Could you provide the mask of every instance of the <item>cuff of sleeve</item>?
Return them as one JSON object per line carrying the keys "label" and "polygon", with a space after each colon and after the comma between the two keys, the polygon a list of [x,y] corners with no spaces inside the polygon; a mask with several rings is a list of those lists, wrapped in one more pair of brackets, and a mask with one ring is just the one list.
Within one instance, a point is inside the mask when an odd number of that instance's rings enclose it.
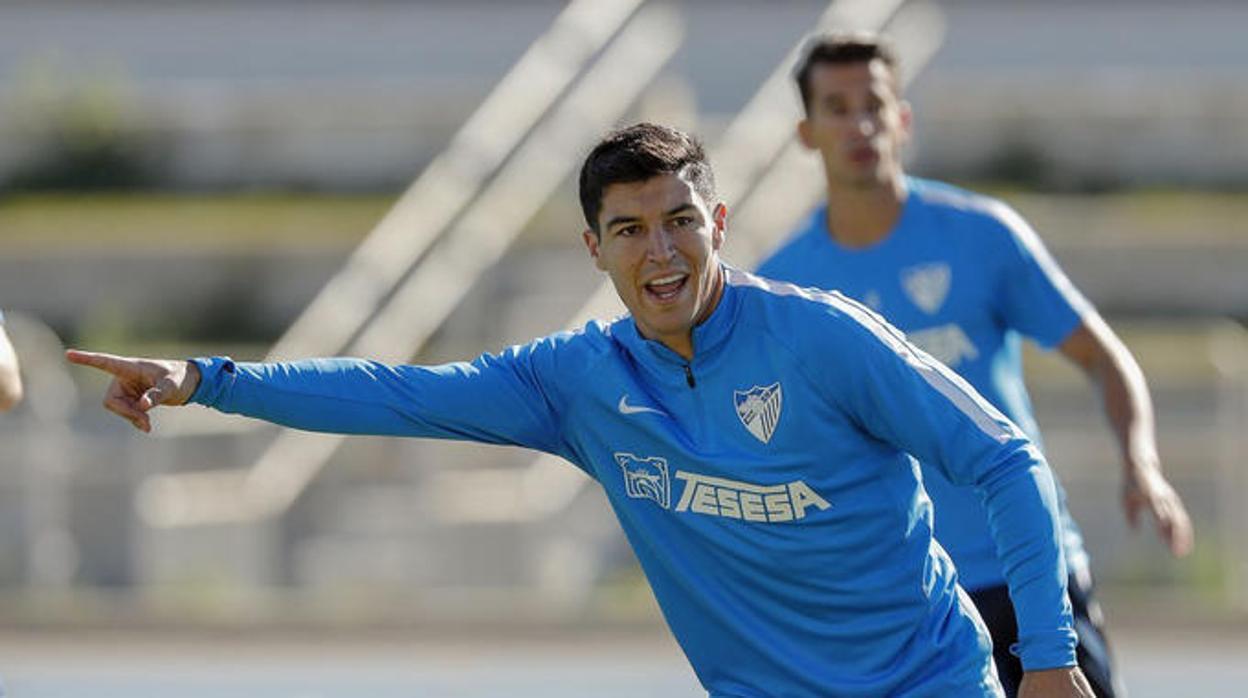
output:
{"label": "cuff of sleeve", "polygon": [[1077,636],[1072,629],[1066,629],[1030,636],[1011,646],[1009,651],[1020,659],[1025,671],[1033,671],[1075,666],[1077,664],[1076,653]]}
{"label": "cuff of sleeve", "polygon": [[188,402],[211,407],[216,406],[223,394],[231,387],[236,376],[235,362],[228,357],[191,358],[190,360],[198,369],[200,373],[200,381],[195,391],[191,396]]}

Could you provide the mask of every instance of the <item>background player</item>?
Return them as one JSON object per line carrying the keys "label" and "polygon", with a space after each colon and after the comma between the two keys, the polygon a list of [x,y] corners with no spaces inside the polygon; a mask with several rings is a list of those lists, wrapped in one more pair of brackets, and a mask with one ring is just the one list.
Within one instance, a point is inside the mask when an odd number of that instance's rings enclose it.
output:
{"label": "background player", "polygon": [[[1151,513],[1160,536],[1176,557],[1188,553],[1192,544],[1191,526],[1183,503],[1162,474],[1156,446],[1152,405],[1142,372],[1126,347],[1062,273],[1026,222],[1006,204],[950,186],[904,175],[900,153],[910,135],[911,111],[900,95],[896,61],[890,48],[872,35],[842,35],[813,41],[795,75],[806,113],[797,130],[802,143],[822,156],[827,186],[827,204],[816,209],[798,232],[758,267],[761,275],[802,285],[836,289],[871,306],[907,334],[907,338],[961,374],[992,403],[1038,440],[1038,431],[1023,382],[1019,334],[1029,336],[1046,348],[1055,348],[1082,369],[1099,390],[1111,426],[1120,446],[1123,466],[1123,504],[1128,521],[1135,526],[1142,511]],[[935,505],[937,537],[955,560],[962,585],[970,591],[992,632],[999,672],[1011,696],[1016,691],[1023,669],[1010,649],[1017,641],[1014,612],[989,530],[989,517],[975,492],[953,486],[938,473],[925,474],[925,485]],[[1115,695],[1112,667],[1079,530],[1062,503],[1064,544],[1071,575],[1069,585],[1080,639],[1079,662],[1101,696]]]}

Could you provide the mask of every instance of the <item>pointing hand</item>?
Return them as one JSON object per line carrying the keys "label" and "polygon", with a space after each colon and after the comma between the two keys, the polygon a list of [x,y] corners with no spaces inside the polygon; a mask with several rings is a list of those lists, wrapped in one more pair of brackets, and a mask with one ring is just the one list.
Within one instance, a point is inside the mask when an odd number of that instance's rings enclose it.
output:
{"label": "pointing hand", "polygon": [[151,431],[151,423],[148,412],[157,405],[181,405],[187,402],[199,384],[200,376],[197,366],[189,361],[123,357],[102,353],[72,350],[66,352],[66,359],[72,363],[96,368],[112,375],[113,379],[106,392],[103,404],[105,408],[127,420],[136,428],[146,433]]}

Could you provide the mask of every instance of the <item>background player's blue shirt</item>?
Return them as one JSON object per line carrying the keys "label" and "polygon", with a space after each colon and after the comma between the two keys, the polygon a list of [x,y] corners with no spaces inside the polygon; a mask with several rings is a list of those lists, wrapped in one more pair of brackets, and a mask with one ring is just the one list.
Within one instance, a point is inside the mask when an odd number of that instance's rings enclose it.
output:
{"label": "background player's blue shirt", "polygon": [[[806,286],[835,289],[870,306],[907,334],[906,338],[955,370],[1040,444],[1040,439],[1023,378],[1019,334],[1029,336],[1048,349],[1060,343],[1078,326],[1089,305],[1065,277],[1026,222],[1004,203],[945,184],[907,177],[908,194],[898,223],[885,238],[866,248],[847,248],[834,241],[826,230],[826,205],[815,210],[795,235],[757,268],[760,275]],[[935,506],[935,534],[956,563],[964,587],[974,590],[1003,584],[1005,577],[996,556],[983,504],[975,493],[951,485],[936,469],[925,469],[925,486]],[[1086,566],[1087,558],[1077,526],[1067,510],[1059,483],[1066,558],[1072,570]]]}
{"label": "background player's blue shirt", "polygon": [[1074,647],[1052,480],[1039,452],[1013,425],[948,370],[920,354],[873,313],[837,294],[814,293],[725,268],[728,282],[716,310],[693,333],[694,358],[687,362],[662,344],[642,338],[630,317],[544,338],[469,362],[430,367],[390,366],[349,358],[276,364],[236,364],[226,359],[197,360],[203,377],[194,401],[300,428],[339,432],[436,437],[521,445],[560,455],[599,481],[639,559],[667,621],[702,682],[713,696],[997,696],[986,635],[946,556],[930,535],[930,510],[912,453],[985,494],[1020,611],[1020,649],[1029,669],[1074,665]]}

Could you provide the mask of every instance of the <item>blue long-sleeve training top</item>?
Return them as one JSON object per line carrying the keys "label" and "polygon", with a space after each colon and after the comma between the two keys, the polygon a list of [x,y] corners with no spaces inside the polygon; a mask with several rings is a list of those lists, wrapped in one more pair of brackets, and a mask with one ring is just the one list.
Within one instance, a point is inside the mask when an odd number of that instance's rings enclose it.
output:
{"label": "blue long-sleeve training top", "polygon": [[302,429],[350,433],[433,437],[518,445],[563,456],[602,485],[655,593],[663,614],[705,688],[715,697],[808,696],[997,696],[987,636],[944,551],[932,540],[930,507],[914,456],[941,469],[950,480],[981,492],[1020,614],[1020,652],[1027,669],[1074,666],[1074,646],[1052,479],[1039,452],[1022,433],[955,375],[910,345],[877,315],[844,297],[771,282],[725,266],[725,292],[709,318],[693,330],[694,357],[687,361],[660,343],[642,338],[630,316],[543,338],[468,362],[429,367],[384,365],[357,359],[323,359],[274,364],[237,363],[221,358],[196,360],[203,377],[192,401]]}
{"label": "blue long-sleeve training top", "polygon": [[[827,205],[815,209],[794,235],[757,268],[760,275],[806,286],[834,289],[871,307],[906,334],[907,339],[953,369],[1038,444],[1042,443],[1024,382],[1020,335],[1025,335],[1051,349],[1067,338],[1093,310],[1053,260],[1035,232],[1013,209],[999,201],[939,182],[906,177],[907,197],[898,222],[884,239],[861,249],[842,246],[827,231]],[[975,492],[953,485],[934,467],[925,473],[924,485],[934,504],[935,533],[956,564],[963,587],[978,590],[1003,585],[1006,579],[987,521],[987,513]],[[1071,570],[1087,569],[1088,561],[1079,527],[1065,506],[1065,495],[1057,482],[1065,559]]]}

